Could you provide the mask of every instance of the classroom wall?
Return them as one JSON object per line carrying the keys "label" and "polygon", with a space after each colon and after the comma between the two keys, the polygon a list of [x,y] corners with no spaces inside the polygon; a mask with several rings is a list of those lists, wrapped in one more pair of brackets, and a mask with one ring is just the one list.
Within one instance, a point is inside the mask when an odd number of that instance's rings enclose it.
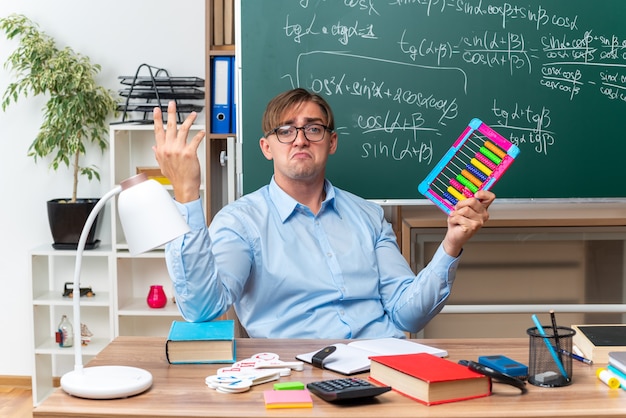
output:
{"label": "classroom wall", "polygon": [[[120,87],[118,75],[133,75],[139,65],[145,63],[166,69],[174,76],[193,76],[204,77],[205,45],[205,0],[186,0],[182,2],[163,0],[113,0],[97,2],[74,0],[1,0],[0,5],[0,18],[13,13],[22,13],[39,24],[41,29],[55,38],[61,47],[68,46],[88,56],[103,67],[99,79],[104,86],[117,91]],[[52,241],[48,227],[45,201],[54,198],[68,196],[71,192],[71,177],[69,171],[54,172],[48,169],[48,162],[42,161],[36,164],[26,155],[28,147],[38,132],[45,98],[29,98],[11,106],[6,112],[0,112],[0,174],[2,194],[0,209],[0,327],[2,334],[0,349],[0,375],[30,376],[32,372],[32,362],[29,281],[29,250]],[[79,185],[79,194],[84,197],[100,196],[110,189],[108,181],[109,155],[101,155],[96,149],[87,161],[101,168],[102,183],[83,181]],[[18,43],[6,41],[2,33],[0,37],[0,63],[4,63]],[[0,64],[0,95],[11,80],[11,74]],[[202,124],[205,116],[201,114],[199,120]]]}

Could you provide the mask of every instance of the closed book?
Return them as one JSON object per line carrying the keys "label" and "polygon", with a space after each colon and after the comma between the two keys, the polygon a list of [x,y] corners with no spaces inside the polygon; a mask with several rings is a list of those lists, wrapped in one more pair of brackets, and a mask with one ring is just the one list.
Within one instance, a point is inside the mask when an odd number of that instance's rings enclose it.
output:
{"label": "closed book", "polygon": [[612,351],[626,351],[626,324],[591,324],[589,325],[573,325],[570,327],[577,332],[572,339],[573,344],[581,350],[584,355],[595,363],[608,363],[609,359],[608,353]]}
{"label": "closed book", "polygon": [[467,367],[451,361],[426,353],[371,357],[370,379],[382,385],[391,386],[393,390],[427,405],[432,405],[469,399],[487,396],[491,394],[491,381],[489,377],[471,370]]}
{"label": "closed book", "polygon": [[169,363],[173,364],[192,363],[232,363],[236,361],[236,346],[234,336],[234,320],[219,320],[217,321],[195,323],[182,321],[173,321],[166,342],[166,357]]}
{"label": "closed book", "polygon": [[612,366],[620,371],[626,375],[626,351],[610,351],[608,354],[608,364]]}

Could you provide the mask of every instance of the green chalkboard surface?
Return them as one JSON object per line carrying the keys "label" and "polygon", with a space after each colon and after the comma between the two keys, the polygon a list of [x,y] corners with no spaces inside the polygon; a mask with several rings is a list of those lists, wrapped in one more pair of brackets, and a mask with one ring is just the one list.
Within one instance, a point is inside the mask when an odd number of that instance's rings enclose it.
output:
{"label": "green chalkboard surface", "polygon": [[238,64],[241,93],[240,108],[244,194],[269,182],[273,167],[260,153],[261,119],[266,103],[278,93],[298,85],[322,94],[334,108],[339,139],[338,152],[330,158],[327,176],[335,185],[369,199],[423,199],[416,189],[473,117],[478,118],[518,146],[521,152],[514,164],[492,190],[501,198],[609,198],[626,196],[626,131],[626,2],[622,0],[546,0],[542,1],[458,0],[239,0]]}

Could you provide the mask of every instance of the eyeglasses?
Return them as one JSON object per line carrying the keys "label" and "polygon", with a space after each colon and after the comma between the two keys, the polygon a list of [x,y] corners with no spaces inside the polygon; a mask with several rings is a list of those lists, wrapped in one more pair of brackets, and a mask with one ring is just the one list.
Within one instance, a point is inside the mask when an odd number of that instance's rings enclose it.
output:
{"label": "eyeglasses", "polygon": [[306,139],[311,142],[318,142],[324,139],[326,131],[332,132],[333,131],[326,126],[321,124],[308,124],[301,127],[290,125],[281,126],[270,131],[265,135],[268,136],[275,134],[279,142],[287,144],[294,142],[297,137],[298,130],[302,130]]}

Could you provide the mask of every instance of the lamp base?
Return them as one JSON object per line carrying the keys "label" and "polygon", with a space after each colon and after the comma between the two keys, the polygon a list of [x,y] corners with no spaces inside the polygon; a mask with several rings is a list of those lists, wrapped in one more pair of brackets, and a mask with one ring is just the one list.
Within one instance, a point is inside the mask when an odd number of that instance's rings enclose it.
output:
{"label": "lamp base", "polygon": [[62,376],[60,382],[62,389],[69,394],[77,397],[91,399],[114,399],[127,397],[142,393],[151,387],[153,379],[151,373],[145,370],[139,368],[124,366],[97,366],[93,367],[87,367],[78,371],[75,370],[67,373]]}

